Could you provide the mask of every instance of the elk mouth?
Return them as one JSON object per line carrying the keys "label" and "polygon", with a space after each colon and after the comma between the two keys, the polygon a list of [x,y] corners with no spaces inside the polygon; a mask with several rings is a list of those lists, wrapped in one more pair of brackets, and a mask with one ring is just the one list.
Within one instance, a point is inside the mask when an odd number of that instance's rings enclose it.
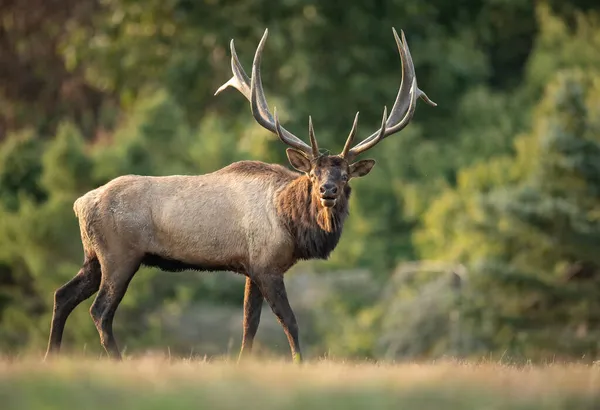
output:
{"label": "elk mouth", "polygon": [[338,198],[332,197],[321,197],[320,200],[322,206],[328,208],[334,207],[336,203],[337,199]]}

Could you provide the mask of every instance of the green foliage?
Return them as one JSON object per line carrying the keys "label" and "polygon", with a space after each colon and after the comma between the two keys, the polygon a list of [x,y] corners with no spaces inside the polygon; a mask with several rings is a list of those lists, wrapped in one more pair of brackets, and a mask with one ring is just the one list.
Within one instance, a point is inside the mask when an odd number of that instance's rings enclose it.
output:
{"label": "green foliage", "polygon": [[597,70],[600,66],[600,57],[597,52],[600,45],[599,17],[597,13],[585,13],[577,11],[574,16],[575,24],[571,25],[553,13],[550,9],[542,3],[537,9],[538,19],[540,23],[540,32],[536,39],[532,53],[527,65],[526,85],[536,94],[541,94],[546,84],[552,80],[557,71],[572,68],[578,68],[584,70]]}
{"label": "green foliage", "polygon": [[[599,194],[600,135],[598,126],[600,90],[597,71],[561,71],[550,84],[536,110],[532,132],[521,136],[516,143],[516,157],[511,160],[501,160],[465,171],[461,184],[434,203],[425,218],[425,226],[418,236],[425,256],[434,256],[469,264],[472,281],[472,299],[464,308],[473,328],[471,337],[486,340],[485,347],[490,350],[508,350],[511,354],[526,357],[545,357],[551,352],[564,355],[587,354],[594,356],[598,353],[598,293],[600,289],[597,274],[599,261],[596,245],[600,242],[600,226],[598,222]],[[580,283],[581,275],[591,274],[593,279]],[[495,168],[503,165],[506,172],[495,172]],[[494,174],[501,175],[501,180],[490,180]],[[484,172],[488,179],[479,179]]]}
{"label": "green foliage", "polygon": [[39,180],[42,169],[42,165],[40,162],[42,143],[35,138],[32,132],[25,131],[11,136],[1,147],[0,154],[0,196],[3,206],[12,211],[17,210],[21,199],[29,198],[37,202],[43,202],[48,194],[45,191],[40,185]]}

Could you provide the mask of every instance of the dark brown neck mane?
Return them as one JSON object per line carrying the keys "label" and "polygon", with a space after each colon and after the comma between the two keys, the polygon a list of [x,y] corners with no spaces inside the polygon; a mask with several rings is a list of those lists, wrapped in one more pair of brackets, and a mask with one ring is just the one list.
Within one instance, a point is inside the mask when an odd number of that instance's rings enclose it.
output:
{"label": "dark brown neck mane", "polygon": [[348,202],[351,190],[349,186],[345,187],[344,194],[339,197],[335,206],[331,208],[321,206],[319,198],[313,190],[313,184],[308,176],[302,175],[290,182],[278,195],[276,199],[277,212],[289,230],[295,242],[295,257],[299,259],[327,259],[336,246],[341,236],[343,225],[348,213]]}

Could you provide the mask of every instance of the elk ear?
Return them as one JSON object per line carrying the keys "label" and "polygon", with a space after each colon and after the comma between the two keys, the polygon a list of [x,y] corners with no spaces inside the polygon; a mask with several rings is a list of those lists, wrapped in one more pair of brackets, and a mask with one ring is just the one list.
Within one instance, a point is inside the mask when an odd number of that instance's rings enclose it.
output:
{"label": "elk ear", "polygon": [[288,159],[290,163],[293,167],[299,171],[309,173],[311,169],[311,162],[309,158],[302,152],[298,150],[291,148],[287,148],[286,151]]}
{"label": "elk ear", "polygon": [[375,164],[375,160],[369,159],[365,159],[367,160],[362,160],[352,164],[349,167],[349,172],[350,178],[355,178],[362,177],[366,175],[371,171]]}

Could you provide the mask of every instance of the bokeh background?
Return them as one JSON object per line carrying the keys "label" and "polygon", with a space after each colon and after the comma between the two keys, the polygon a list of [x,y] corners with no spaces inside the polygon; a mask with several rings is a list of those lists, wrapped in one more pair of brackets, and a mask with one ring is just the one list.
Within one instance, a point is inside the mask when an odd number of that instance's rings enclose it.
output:
{"label": "bokeh background", "polygon": [[[78,196],[122,174],[166,175],[207,173],[241,158],[286,163],[284,145],[253,121],[247,101],[232,88],[216,97],[212,93],[231,76],[229,42],[233,37],[240,58],[248,73],[256,46],[266,26],[270,31],[263,59],[263,80],[271,109],[275,104],[287,129],[306,137],[310,113],[322,148],[341,150],[356,111],[361,111],[359,134],[365,137],[378,127],[384,105],[392,106],[400,81],[400,63],[391,28],[406,31],[420,86],[439,106],[433,109],[420,100],[412,124],[368,153],[378,162],[370,176],[355,181],[350,214],[341,243],[328,262],[302,262],[287,274],[288,292],[300,324],[302,344],[308,357],[364,358],[394,360],[452,357],[501,357],[539,361],[598,358],[600,346],[600,5],[596,0],[550,1],[510,0],[378,0],[349,2],[193,0],[4,0],[0,6],[0,351],[8,354],[45,351],[54,290],[77,273],[83,256],[72,203]],[[243,278],[230,273],[167,273],[143,268],[135,277],[115,319],[116,336],[127,355],[157,350],[180,356],[237,355],[241,337]],[[91,298],[73,313],[67,325],[64,347],[74,352],[101,353],[98,335],[88,314]],[[262,354],[289,355],[287,340],[269,309],[265,307],[257,342]]]}

